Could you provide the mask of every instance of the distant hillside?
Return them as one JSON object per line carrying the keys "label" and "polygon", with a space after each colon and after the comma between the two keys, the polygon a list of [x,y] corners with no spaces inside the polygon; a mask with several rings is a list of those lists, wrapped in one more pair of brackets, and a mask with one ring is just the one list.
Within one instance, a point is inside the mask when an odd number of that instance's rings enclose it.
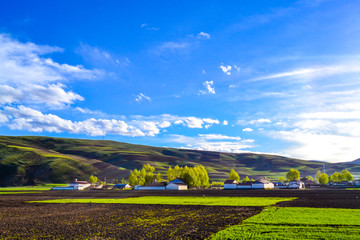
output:
{"label": "distant hillside", "polygon": [[[315,175],[316,171],[322,169],[323,163],[316,161],[307,161],[272,155],[245,153],[241,154],[203,151],[145,146],[112,141],[87,140],[43,137],[18,137],[0,136],[0,185],[29,184],[36,182],[66,182],[75,179],[87,179],[89,175],[94,174],[101,178],[114,179],[126,178],[131,170],[141,168],[143,164],[149,163],[166,176],[166,171],[169,166],[183,165],[194,166],[201,164],[207,168],[211,180],[226,179],[231,168],[235,169],[242,178],[248,175],[255,178],[264,176],[275,179],[285,175],[290,168],[298,168],[302,176]],[[354,174],[360,175],[360,165],[351,162],[347,163],[326,164],[327,172],[340,171],[346,168]]]}

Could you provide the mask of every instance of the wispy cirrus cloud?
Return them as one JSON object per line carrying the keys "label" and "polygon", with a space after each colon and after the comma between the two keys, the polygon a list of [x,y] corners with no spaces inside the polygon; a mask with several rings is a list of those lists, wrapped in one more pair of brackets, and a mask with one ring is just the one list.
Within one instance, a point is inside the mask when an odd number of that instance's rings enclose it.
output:
{"label": "wispy cirrus cloud", "polygon": [[150,97],[145,95],[146,94],[140,93],[135,97],[135,101],[139,103],[143,101],[151,101],[151,98]]}
{"label": "wispy cirrus cloud", "polygon": [[308,77],[312,78],[328,76],[340,74],[349,73],[360,72],[360,62],[353,62],[345,64],[340,64],[321,66],[306,68],[301,68],[283,72],[276,73],[255,78],[250,80],[251,81],[258,81],[274,79],[288,78],[303,77]]}

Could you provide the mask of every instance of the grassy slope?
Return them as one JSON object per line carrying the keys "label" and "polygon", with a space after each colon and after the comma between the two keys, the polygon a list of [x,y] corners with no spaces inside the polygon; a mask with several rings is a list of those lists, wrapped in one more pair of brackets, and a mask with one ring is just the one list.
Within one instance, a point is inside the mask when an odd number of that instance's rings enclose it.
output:
{"label": "grassy slope", "polygon": [[283,208],[269,207],[259,214],[245,220],[242,224],[228,228],[213,235],[210,239],[360,239],[360,224],[359,220],[360,214],[360,209],[342,209],[320,208]]}
{"label": "grassy slope", "polygon": [[[318,169],[322,169],[322,163],[314,161],[306,161],[278,156],[273,155],[255,154],[243,154],[225,153],[202,151],[154,147],[124,143],[112,141],[90,140],[73,139],[42,137],[16,137],[0,136],[0,145],[4,148],[11,149],[15,149],[20,152],[31,152],[40,156],[45,161],[47,160],[53,162],[56,160],[57,171],[61,174],[68,174],[63,170],[68,166],[62,166],[62,162],[74,168],[77,167],[75,163],[85,166],[91,166],[95,169],[87,170],[86,174],[95,173],[100,177],[117,178],[127,177],[130,170],[136,168],[140,169],[143,164],[150,163],[165,175],[166,171],[169,166],[179,165],[181,166],[185,165],[192,166],[200,164],[204,165],[207,169],[211,179],[225,179],[230,169],[233,168],[240,174],[242,178],[247,175],[254,177],[264,176],[275,179],[281,176],[285,176],[286,172],[291,168],[298,168],[303,176],[310,175],[314,175]],[[355,174],[360,174],[360,165],[348,163],[339,163],[335,164],[327,164],[328,172],[340,171],[345,167]],[[7,158],[5,150],[0,157],[0,165],[4,162],[19,161],[14,158]]]}

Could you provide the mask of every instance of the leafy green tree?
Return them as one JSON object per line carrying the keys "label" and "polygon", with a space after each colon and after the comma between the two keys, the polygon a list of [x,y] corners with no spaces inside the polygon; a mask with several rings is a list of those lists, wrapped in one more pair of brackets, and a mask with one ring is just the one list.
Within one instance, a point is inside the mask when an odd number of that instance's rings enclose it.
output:
{"label": "leafy green tree", "polygon": [[353,177],[351,173],[346,169],[345,169],[340,173],[339,177],[341,181],[352,181],[353,179]]}
{"label": "leafy green tree", "polygon": [[315,180],[318,182],[319,182],[320,174],[321,176],[321,172],[322,171],[318,170],[315,176]]}
{"label": "leafy green tree", "polygon": [[91,175],[89,179],[93,186],[98,180],[98,178],[96,176],[92,175]]}
{"label": "leafy green tree", "polygon": [[250,181],[249,177],[247,175],[242,181],[242,183],[245,183]]}
{"label": "leafy green tree", "polygon": [[330,181],[333,182],[340,182],[341,181],[339,177],[339,173],[336,171],[331,175],[329,177]]}
{"label": "leafy green tree", "polygon": [[284,177],[280,177],[278,181],[281,182],[285,182],[285,178]]}
{"label": "leafy green tree", "polygon": [[305,177],[309,180],[312,181],[314,181],[313,177],[309,175],[310,176]]}
{"label": "leafy green tree", "polygon": [[232,168],[229,174],[229,180],[236,180],[238,182],[240,181],[240,177],[237,172],[233,169]]}
{"label": "leafy green tree", "polygon": [[319,183],[324,185],[328,183],[329,182],[329,178],[327,174],[326,173],[322,173],[319,178]]}
{"label": "leafy green tree", "polygon": [[162,182],[163,180],[163,179],[162,175],[159,171],[156,176],[157,183],[158,182]]}
{"label": "leafy green tree", "polygon": [[176,178],[174,170],[170,167],[169,167],[167,171],[167,177],[168,181],[171,181],[175,179]]}
{"label": "leafy green tree", "polygon": [[137,175],[136,175],[138,172],[136,168],[135,170],[130,172],[129,179],[129,185],[133,186],[138,185],[139,185],[139,180]]}
{"label": "leafy green tree", "polygon": [[290,181],[299,180],[300,178],[300,172],[297,170],[293,168],[291,169],[290,169],[286,176],[287,180]]}

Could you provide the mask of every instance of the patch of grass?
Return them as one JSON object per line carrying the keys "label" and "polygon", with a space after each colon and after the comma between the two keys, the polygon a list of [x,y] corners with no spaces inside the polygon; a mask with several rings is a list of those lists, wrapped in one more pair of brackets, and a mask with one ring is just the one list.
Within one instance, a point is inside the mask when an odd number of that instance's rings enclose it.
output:
{"label": "patch of grass", "polygon": [[65,186],[68,184],[44,184],[42,185],[34,186],[30,186],[12,187],[4,187],[0,188],[0,192],[6,192],[15,191],[13,192],[20,191],[43,191],[50,190],[53,188],[51,187]]}
{"label": "patch of grass", "polygon": [[42,193],[40,191],[30,192],[26,192],[16,191],[2,192],[0,190],[0,195],[4,195],[15,194],[20,194],[35,193]]}
{"label": "patch of grass", "polygon": [[240,225],[233,226],[217,233],[210,237],[210,239],[360,239],[360,209],[343,209],[321,208],[285,208],[269,207],[259,214],[247,219]]}
{"label": "patch of grass", "polygon": [[189,197],[185,196],[173,197],[168,196],[164,197],[156,196],[147,196],[145,197],[128,198],[120,199],[62,199],[39,201],[33,201],[31,202],[46,203],[98,203],[121,204],[154,204],[177,205],[200,205],[223,206],[270,206],[282,201],[290,201],[296,199],[296,198],[265,197]]}
{"label": "patch of grass", "polygon": [[346,190],[360,190],[360,188],[346,188]]}

